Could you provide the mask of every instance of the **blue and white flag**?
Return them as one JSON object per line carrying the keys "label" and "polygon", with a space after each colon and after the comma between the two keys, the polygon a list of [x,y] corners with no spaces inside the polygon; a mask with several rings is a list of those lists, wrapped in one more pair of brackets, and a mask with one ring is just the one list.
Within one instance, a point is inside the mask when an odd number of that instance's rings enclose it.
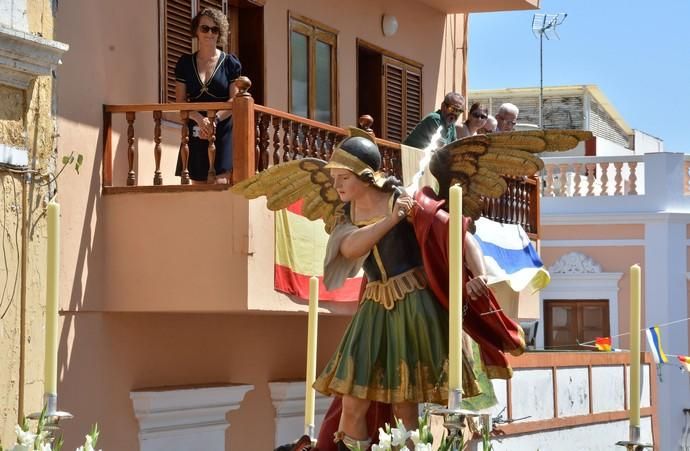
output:
{"label": "blue and white flag", "polygon": [[655,362],[657,364],[663,363],[667,363],[668,361],[667,357],[663,350],[661,342],[661,336],[660,331],[658,326],[654,326],[646,329],[646,334],[648,343]]}
{"label": "blue and white flag", "polygon": [[519,225],[503,224],[484,218],[480,218],[475,222],[476,229],[475,237],[481,246],[487,271],[488,283],[490,285],[505,281],[516,293],[528,288],[533,293],[547,286],[550,281],[550,277],[524,229]]}

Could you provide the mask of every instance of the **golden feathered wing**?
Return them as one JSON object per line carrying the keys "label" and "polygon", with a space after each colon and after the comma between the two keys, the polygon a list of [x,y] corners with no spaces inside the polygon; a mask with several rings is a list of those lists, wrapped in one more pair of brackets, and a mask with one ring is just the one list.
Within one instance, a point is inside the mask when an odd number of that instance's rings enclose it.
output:
{"label": "golden feathered wing", "polygon": [[543,161],[536,154],[549,151],[565,151],[573,148],[581,141],[592,137],[591,132],[576,130],[538,130],[477,135],[461,139],[448,144],[435,152],[430,163],[430,170],[439,182],[439,195],[447,198],[449,186],[458,182],[463,188],[463,215],[476,219],[481,215],[483,204],[483,197],[500,197],[508,188],[503,176],[517,177],[534,175],[543,168]]}
{"label": "golden feathered wing", "polygon": [[299,200],[303,200],[301,214],[310,220],[323,219],[328,233],[332,230],[343,205],[334,186],[333,180],[328,169],[323,169],[327,162],[314,158],[305,158],[273,166],[268,169],[240,182],[232,187],[230,191],[242,195],[248,199],[254,199],[261,196],[266,196],[268,208],[273,211],[285,208]]}

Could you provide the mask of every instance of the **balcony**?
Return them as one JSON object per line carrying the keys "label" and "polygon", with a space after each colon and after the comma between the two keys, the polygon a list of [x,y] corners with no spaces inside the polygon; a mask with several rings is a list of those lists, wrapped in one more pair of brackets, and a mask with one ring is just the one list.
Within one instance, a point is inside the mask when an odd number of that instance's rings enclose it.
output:
{"label": "balcony", "polygon": [[[336,143],[348,134],[346,130],[256,104],[245,90],[230,104],[161,104],[105,105],[103,109],[103,201],[106,214],[103,228],[107,244],[105,295],[89,306],[98,311],[192,311],[197,312],[304,311],[306,306],[274,291],[272,284],[257,284],[249,282],[273,273],[274,233],[273,213],[266,209],[264,198],[249,201],[230,193],[227,185],[192,185],[184,176],[170,184],[168,174],[173,174],[179,149],[185,154],[188,150],[187,122],[190,110],[208,110],[211,117],[220,109],[232,109],[234,120],[232,181],[237,182],[278,163],[308,157],[328,159]],[[485,216],[500,222],[520,224],[537,239],[539,202],[537,179],[521,180],[507,179],[510,187],[504,196],[486,204]],[[401,177],[400,143],[376,139],[383,156],[383,171]],[[349,313],[353,307],[342,303],[323,303],[329,311]],[[203,261],[203,270],[197,270],[193,284],[187,284],[189,266]],[[214,148],[210,145],[209,160],[214,161]],[[165,119],[180,119],[182,124],[176,124]],[[209,181],[216,175],[209,173]]]}
{"label": "balcony", "polygon": [[541,208],[544,215],[542,220],[551,223],[566,223],[575,215],[601,215],[614,214],[618,216],[635,215],[653,215],[661,212],[672,213],[690,213],[690,204],[687,200],[690,193],[690,157],[683,154],[662,152],[630,156],[578,157],[565,157],[545,158],[545,168],[542,174],[543,192]]}

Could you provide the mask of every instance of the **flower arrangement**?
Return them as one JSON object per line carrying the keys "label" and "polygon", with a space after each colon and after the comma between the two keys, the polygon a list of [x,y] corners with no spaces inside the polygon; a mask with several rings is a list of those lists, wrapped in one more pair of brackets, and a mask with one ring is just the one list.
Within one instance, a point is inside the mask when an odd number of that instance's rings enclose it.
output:
{"label": "flower arrangement", "polygon": [[[50,436],[50,432],[46,427],[45,408],[39,417],[35,432],[31,431],[28,423],[25,419],[22,425],[15,425],[15,431],[17,438],[16,443],[13,447],[6,450],[0,445],[0,451],[61,451],[63,446],[63,440],[61,436],[53,440]],[[86,435],[84,444],[76,449],[76,451],[96,451],[98,439],[100,432],[97,424],[94,424],[89,434]]]}
{"label": "flower arrangement", "polygon": [[[396,418],[396,427],[392,427],[387,422],[383,428],[379,428],[379,433],[378,444],[373,444],[370,451],[432,451],[433,439],[430,425],[429,414],[425,413],[423,416],[419,417],[419,427],[417,430],[407,431],[402,421]],[[438,451],[460,451],[464,449],[465,443],[461,434],[454,434],[449,436],[444,434],[439,445]],[[481,432],[482,447],[483,451],[493,451],[493,447],[491,444],[491,431],[486,428],[482,427]],[[358,445],[350,448],[353,451],[363,451]],[[409,449],[408,445],[408,438],[414,447]]]}

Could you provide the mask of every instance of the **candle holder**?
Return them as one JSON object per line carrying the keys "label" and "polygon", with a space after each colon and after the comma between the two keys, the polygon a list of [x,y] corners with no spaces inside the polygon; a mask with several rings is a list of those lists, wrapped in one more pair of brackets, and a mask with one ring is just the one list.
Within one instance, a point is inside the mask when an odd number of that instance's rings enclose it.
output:
{"label": "candle holder", "polygon": [[312,439],[312,443],[314,440],[315,425],[313,424],[307,424],[309,425],[305,425],[304,434],[308,436]]}
{"label": "candle holder", "polygon": [[627,451],[642,451],[646,448],[653,448],[652,444],[640,442],[640,426],[634,426],[630,425],[629,428],[629,441],[620,441],[615,444],[618,446],[626,447]]}
{"label": "candle holder", "polygon": [[479,416],[479,412],[461,408],[462,398],[462,389],[452,389],[449,394],[448,406],[444,408],[434,408],[429,410],[432,415],[444,415],[444,426],[448,432],[447,440],[451,443],[464,443],[464,438],[462,432],[462,427],[464,422],[467,417],[475,417]]}
{"label": "candle holder", "polygon": [[67,412],[57,410],[57,394],[44,394],[44,402],[45,408],[44,412],[30,413],[27,418],[34,420],[39,420],[43,414],[44,422],[44,430],[49,433],[49,438],[51,442],[57,437],[57,433],[60,429],[59,424],[61,420],[73,419],[73,415]]}

